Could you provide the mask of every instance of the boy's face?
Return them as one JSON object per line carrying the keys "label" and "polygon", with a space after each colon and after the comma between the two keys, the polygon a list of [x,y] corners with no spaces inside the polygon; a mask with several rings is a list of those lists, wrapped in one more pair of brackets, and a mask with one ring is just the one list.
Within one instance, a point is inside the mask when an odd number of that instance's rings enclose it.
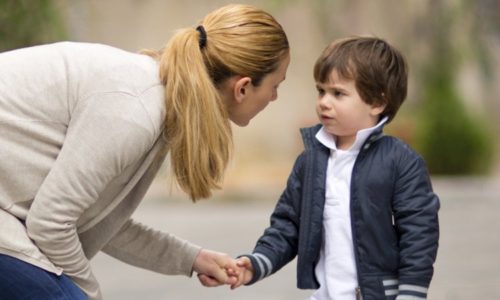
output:
{"label": "boy's face", "polygon": [[317,83],[318,97],[316,105],[316,109],[318,116],[328,133],[333,134],[336,138],[336,144],[339,149],[348,149],[355,141],[356,135],[359,130],[375,126],[384,107],[375,107],[364,102],[361,98],[356,89],[354,80],[346,79],[340,77],[334,69],[330,75],[328,83]]}

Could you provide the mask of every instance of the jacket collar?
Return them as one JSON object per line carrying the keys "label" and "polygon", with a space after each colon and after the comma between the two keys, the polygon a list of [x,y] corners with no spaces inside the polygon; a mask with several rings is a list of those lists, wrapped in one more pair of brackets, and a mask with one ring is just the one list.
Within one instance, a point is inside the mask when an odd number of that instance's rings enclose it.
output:
{"label": "jacket collar", "polygon": [[[300,129],[305,149],[307,150],[316,148],[323,149],[329,149],[324,145],[316,138],[316,134],[320,131],[323,126],[322,124],[317,124],[317,125],[310,127]],[[366,150],[377,140],[383,136],[383,129],[386,123],[381,121],[366,139],[362,145],[360,151]]]}
{"label": "jacket collar", "polygon": [[328,149],[318,141],[315,137],[318,131],[322,128],[323,124],[318,124],[316,125],[311,127],[303,128],[300,129],[305,149],[306,150],[312,149],[315,148],[323,148]]}

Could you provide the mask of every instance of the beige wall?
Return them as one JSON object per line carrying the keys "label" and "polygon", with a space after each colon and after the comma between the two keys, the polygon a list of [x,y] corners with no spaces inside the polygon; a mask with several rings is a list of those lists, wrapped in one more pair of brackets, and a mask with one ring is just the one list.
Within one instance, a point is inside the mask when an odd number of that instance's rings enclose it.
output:
{"label": "beige wall", "polygon": [[[315,91],[312,76],[312,66],[315,58],[323,47],[309,16],[303,12],[307,9],[296,3],[292,6],[283,5],[279,10],[273,9],[264,1],[239,1],[246,3],[253,4],[271,11],[287,31],[292,49],[292,61],[287,75],[287,79],[280,87],[278,101],[272,103],[245,128],[234,127],[235,143],[235,157],[227,176],[226,185],[241,185],[250,181],[260,186],[266,182],[278,180],[282,185],[301,147],[298,130],[301,126],[312,124],[316,121],[314,110]],[[60,3],[69,24],[70,39],[77,41],[99,42],[134,51],[144,48],[160,48],[169,38],[173,31],[181,27],[193,26],[208,12],[231,1],[204,1],[186,0],[182,1],[142,0],[108,0],[104,1],[94,0],[86,1],[79,0]]]}

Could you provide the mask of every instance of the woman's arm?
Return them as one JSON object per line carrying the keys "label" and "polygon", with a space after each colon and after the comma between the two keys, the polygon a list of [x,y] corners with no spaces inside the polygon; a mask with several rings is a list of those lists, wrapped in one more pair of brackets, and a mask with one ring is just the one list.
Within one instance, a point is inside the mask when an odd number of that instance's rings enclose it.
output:
{"label": "woman's arm", "polygon": [[120,260],[132,265],[160,273],[170,275],[182,275],[191,276],[195,260],[201,249],[199,246],[190,243],[171,234],[161,232],[136,222],[130,219],[103,249],[104,252]]}

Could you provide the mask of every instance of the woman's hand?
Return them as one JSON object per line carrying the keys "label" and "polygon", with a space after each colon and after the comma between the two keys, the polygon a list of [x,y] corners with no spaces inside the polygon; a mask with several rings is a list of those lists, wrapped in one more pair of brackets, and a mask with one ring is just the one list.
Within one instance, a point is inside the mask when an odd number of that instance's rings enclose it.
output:
{"label": "woman's hand", "polygon": [[201,249],[193,264],[193,271],[198,273],[198,278],[202,285],[208,287],[213,287],[225,284],[232,285],[237,284],[239,274],[235,259],[226,254],[209,250]]}

